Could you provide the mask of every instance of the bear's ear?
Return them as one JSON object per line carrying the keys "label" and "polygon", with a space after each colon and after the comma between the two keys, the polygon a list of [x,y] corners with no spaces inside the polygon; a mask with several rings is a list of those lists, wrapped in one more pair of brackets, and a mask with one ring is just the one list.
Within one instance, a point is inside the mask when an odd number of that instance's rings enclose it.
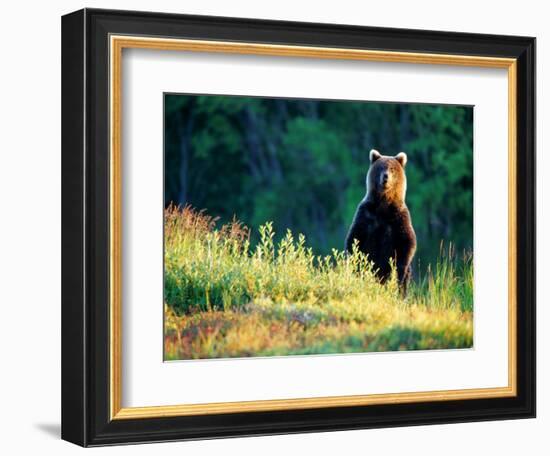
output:
{"label": "bear's ear", "polygon": [[407,155],[403,152],[399,152],[395,157],[396,160],[400,163],[403,168],[406,166],[407,160]]}
{"label": "bear's ear", "polygon": [[370,152],[369,156],[370,158],[370,163],[374,163],[375,161],[381,157],[381,155],[377,150],[373,149]]}

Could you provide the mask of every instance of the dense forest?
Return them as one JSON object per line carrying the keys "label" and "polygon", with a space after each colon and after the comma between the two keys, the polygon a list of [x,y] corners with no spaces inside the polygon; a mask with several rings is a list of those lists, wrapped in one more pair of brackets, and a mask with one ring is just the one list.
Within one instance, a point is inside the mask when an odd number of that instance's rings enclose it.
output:
{"label": "dense forest", "polygon": [[296,234],[303,233],[316,254],[329,254],[332,248],[343,249],[345,236],[357,205],[365,193],[365,178],[369,165],[369,152],[372,147],[389,156],[404,150],[408,156],[407,172],[408,180],[407,203],[411,213],[418,241],[416,262],[425,265],[436,260],[441,244],[453,245],[457,252],[472,250],[473,234],[473,108],[461,106],[263,98],[235,96],[202,96],[167,94],[165,98],[165,205],[190,205],[220,219],[220,225],[236,217],[252,229],[252,243],[257,240],[259,226],[272,220],[277,239],[285,235],[287,228]]}

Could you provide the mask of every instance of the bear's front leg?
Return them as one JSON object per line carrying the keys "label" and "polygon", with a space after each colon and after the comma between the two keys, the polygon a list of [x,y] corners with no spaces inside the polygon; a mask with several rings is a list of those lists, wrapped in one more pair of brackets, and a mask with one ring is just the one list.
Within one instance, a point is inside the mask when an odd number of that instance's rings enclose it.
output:
{"label": "bear's front leg", "polygon": [[353,251],[353,246],[355,242],[358,242],[359,251],[365,253],[369,253],[365,251],[366,239],[368,235],[368,216],[365,208],[364,203],[360,203],[357,209],[345,240],[345,250],[352,255]]}
{"label": "bear's front leg", "polygon": [[395,251],[396,255],[396,266],[399,283],[403,297],[406,296],[408,285],[410,281],[412,273],[412,262],[416,249],[416,236],[412,227],[408,210],[402,214],[400,226],[396,227],[396,247]]}

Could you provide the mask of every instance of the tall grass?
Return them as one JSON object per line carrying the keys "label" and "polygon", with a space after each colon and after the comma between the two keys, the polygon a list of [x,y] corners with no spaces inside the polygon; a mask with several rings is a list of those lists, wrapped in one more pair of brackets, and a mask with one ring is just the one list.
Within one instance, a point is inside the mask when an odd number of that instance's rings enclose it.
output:
{"label": "tall grass", "polygon": [[260,228],[260,242],[252,248],[249,229],[236,220],[216,229],[216,219],[188,207],[182,208],[170,207],[165,212],[165,282],[166,330],[165,351],[168,358],[180,358],[309,353],[324,353],[425,348],[466,347],[472,344],[473,276],[471,257],[464,257],[459,264],[451,250],[443,251],[440,259],[414,282],[406,299],[401,296],[395,277],[382,286],[377,280],[368,258],[356,249],[350,254],[335,250],[328,256],[316,256],[301,233],[297,238],[289,231],[278,244],[274,242],[273,226],[270,221]]}
{"label": "tall grass", "polygon": [[446,248],[442,242],[440,248],[440,254],[434,265],[429,265],[424,273],[420,272],[410,288],[414,300],[428,307],[444,309],[458,306],[462,311],[473,312],[473,258],[471,252],[464,252],[462,258],[458,258],[451,243]]}

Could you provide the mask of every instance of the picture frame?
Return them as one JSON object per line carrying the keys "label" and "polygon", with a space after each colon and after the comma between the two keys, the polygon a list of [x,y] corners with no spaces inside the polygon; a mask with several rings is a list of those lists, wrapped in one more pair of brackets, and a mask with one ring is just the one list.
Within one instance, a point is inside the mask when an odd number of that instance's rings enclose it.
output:
{"label": "picture frame", "polygon": [[[65,15],[62,20],[62,439],[84,446],[323,431],[535,417],[535,85],[535,38],[245,19],[89,9]],[[123,384],[122,347],[122,232],[121,99],[122,87],[121,61],[123,49],[136,49],[290,57],[298,59],[350,60],[492,68],[506,68],[508,81],[508,228],[508,283],[508,384],[504,387],[353,395],[194,404],[123,407],[121,400]],[[500,287],[500,279],[494,278],[493,287]]]}

